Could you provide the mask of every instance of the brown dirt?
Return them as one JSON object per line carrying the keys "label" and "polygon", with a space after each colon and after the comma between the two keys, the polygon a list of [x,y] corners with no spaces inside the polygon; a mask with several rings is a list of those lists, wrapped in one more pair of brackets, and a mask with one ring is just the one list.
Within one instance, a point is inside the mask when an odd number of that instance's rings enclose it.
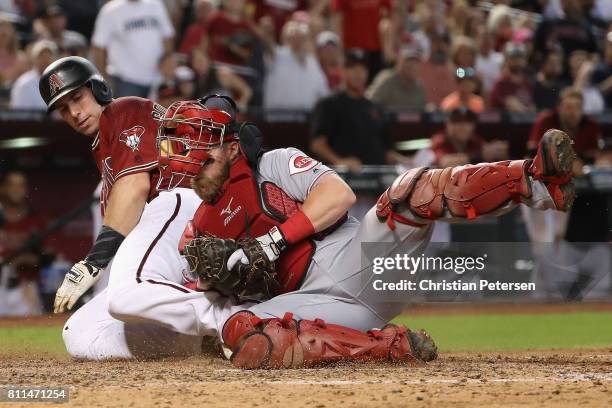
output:
{"label": "brown dirt", "polygon": [[70,389],[70,406],[97,407],[123,406],[138,407],[174,407],[189,406],[234,407],[249,406],[262,407],[299,407],[438,406],[452,405],[457,407],[492,406],[612,406],[612,349],[593,351],[552,352],[484,353],[480,354],[458,353],[444,355],[437,361],[424,366],[411,367],[386,365],[366,366],[341,366],[303,370],[243,371],[235,369],[227,362],[215,357],[208,356],[179,360],[91,363],[41,355],[34,357],[18,357],[0,362],[0,386],[64,386]]}
{"label": "brown dirt", "polygon": [[[415,407],[530,406],[544,407],[553,406],[612,406],[612,349],[584,350],[490,353],[443,353],[437,361],[420,366],[366,365],[342,365],[317,369],[257,371],[240,371],[214,353],[187,359],[169,359],[158,361],[105,362],[81,362],[49,354],[7,356],[0,353],[0,386],[62,386],[70,389],[70,406],[93,407],[127,406],[132,407],[166,407],[199,406],[222,407],[375,407]],[[612,304],[489,305],[485,308],[475,308],[469,305],[443,304],[410,307],[409,314],[469,313],[492,308],[495,313],[612,310]],[[0,327],[34,325],[60,325],[67,319],[63,316],[0,320]],[[10,407],[27,406],[13,402]],[[40,406],[39,402],[29,406]]]}

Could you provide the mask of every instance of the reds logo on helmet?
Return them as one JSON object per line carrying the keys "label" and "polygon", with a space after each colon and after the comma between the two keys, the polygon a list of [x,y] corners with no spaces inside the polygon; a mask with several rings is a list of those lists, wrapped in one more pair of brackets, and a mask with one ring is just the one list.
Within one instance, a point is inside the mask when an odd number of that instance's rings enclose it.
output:
{"label": "reds logo on helmet", "polygon": [[51,96],[54,96],[59,90],[65,86],[65,84],[61,79],[56,73],[53,73],[49,78],[49,83]]}
{"label": "reds logo on helmet", "polygon": [[137,125],[129,129],[124,130],[120,133],[119,140],[124,143],[133,151],[137,150],[141,140],[141,138],[145,131],[145,127]]}
{"label": "reds logo on helmet", "polygon": [[289,171],[290,175],[301,173],[309,170],[315,167],[319,162],[318,162],[307,156],[302,153],[296,153],[290,157],[289,162]]}

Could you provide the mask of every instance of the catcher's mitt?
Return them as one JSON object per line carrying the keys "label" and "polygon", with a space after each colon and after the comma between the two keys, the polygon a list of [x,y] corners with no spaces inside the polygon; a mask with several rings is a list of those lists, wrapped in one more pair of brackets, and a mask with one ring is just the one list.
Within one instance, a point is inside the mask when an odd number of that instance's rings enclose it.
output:
{"label": "catcher's mitt", "polygon": [[[183,253],[188,263],[192,273],[215,289],[226,295],[236,295],[242,297],[254,299],[271,298],[280,286],[276,279],[275,263],[270,261],[258,241],[254,239],[246,239],[238,241],[231,239],[224,239],[211,236],[203,236],[191,240],[184,246]],[[230,271],[227,267],[227,262],[230,256],[238,249],[242,249],[250,263],[246,264],[239,262]]]}

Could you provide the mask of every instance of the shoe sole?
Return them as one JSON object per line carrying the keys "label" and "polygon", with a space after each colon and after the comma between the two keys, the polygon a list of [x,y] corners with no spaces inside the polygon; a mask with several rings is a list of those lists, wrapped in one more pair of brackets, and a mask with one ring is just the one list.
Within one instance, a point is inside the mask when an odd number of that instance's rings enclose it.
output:
{"label": "shoe sole", "polygon": [[576,157],[576,154],[573,148],[571,139],[567,133],[557,129],[550,129],[544,134],[542,143],[545,145],[541,151],[545,168],[543,172],[545,176],[563,176],[571,172],[573,162]]}

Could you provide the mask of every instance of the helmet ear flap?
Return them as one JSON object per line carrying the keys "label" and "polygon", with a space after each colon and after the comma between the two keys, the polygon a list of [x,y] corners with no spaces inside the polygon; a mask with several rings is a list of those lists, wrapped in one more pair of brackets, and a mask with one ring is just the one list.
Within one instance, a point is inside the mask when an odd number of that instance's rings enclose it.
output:
{"label": "helmet ear flap", "polygon": [[249,122],[245,122],[240,125],[238,132],[239,141],[241,149],[245,155],[250,166],[252,167],[256,167],[259,158],[263,152],[262,148],[263,144],[263,136],[260,130],[255,124]]}
{"label": "helmet ear flap", "polygon": [[97,80],[93,78],[90,82],[91,89],[94,96],[99,103],[103,105],[109,104],[112,100],[113,96],[112,94],[112,90],[108,84],[102,81]]}

